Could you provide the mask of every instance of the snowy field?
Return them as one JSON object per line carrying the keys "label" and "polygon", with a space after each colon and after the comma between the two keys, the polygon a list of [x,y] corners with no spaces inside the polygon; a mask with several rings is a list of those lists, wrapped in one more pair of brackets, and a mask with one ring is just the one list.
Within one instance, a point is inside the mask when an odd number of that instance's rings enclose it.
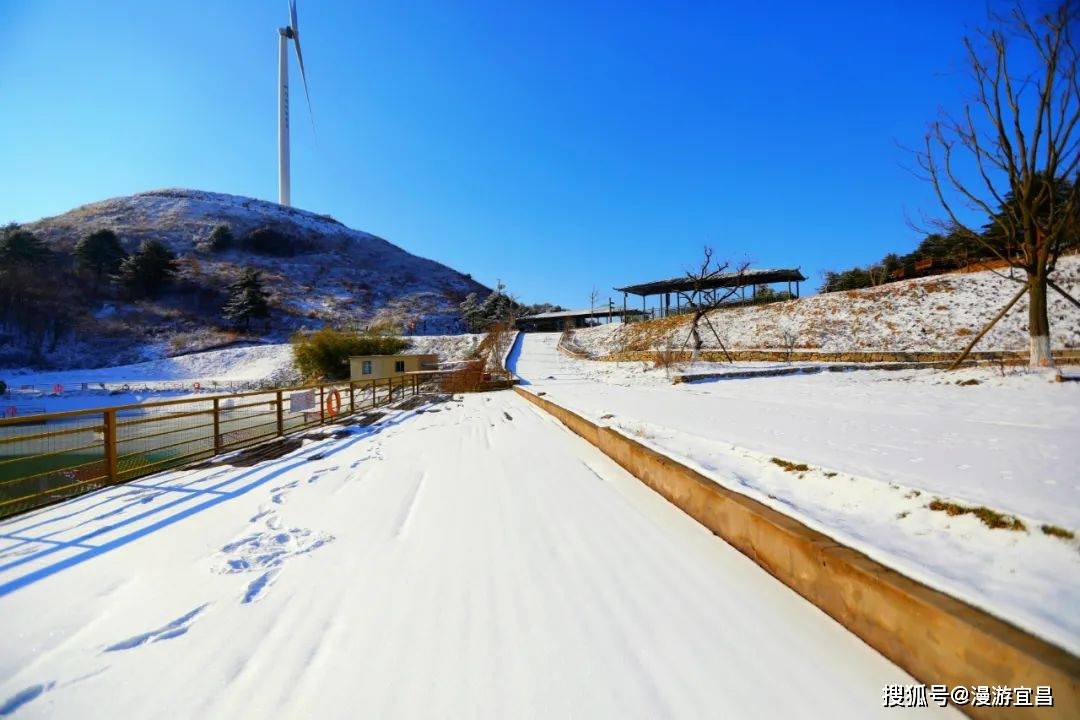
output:
{"label": "snowy field", "polygon": [[[194,392],[227,392],[299,384],[301,379],[293,364],[291,343],[239,347],[208,351],[114,367],[37,372],[24,369],[0,370],[0,379],[8,384],[10,393],[0,396],[0,412],[11,406],[43,412],[53,412],[113,405],[130,404],[190,395]],[[461,335],[413,336],[404,338],[411,344],[405,353],[437,353],[443,361],[459,361],[472,353],[482,338],[478,333]],[[54,392],[57,385],[62,392]]]}
{"label": "snowy field", "polygon": [[26,718],[205,717],[283,718],[532,717],[891,717],[902,711],[881,708],[882,686],[914,681],[855,637],[522,398],[508,392],[468,396],[411,411],[392,412],[371,427],[350,426],[339,437],[311,440],[291,453],[248,468],[222,464],[150,477],[0,523],[0,714]]}
{"label": "snowy field", "polygon": [[[557,351],[558,334],[526,334],[512,365],[532,390],[597,422],[611,426],[695,468],[726,487],[756,499],[904,573],[997,614],[1074,652],[1080,652],[1080,542],[1044,533],[1043,524],[1080,531],[1080,383],[1051,383],[1046,375],[1013,371],[1003,378],[995,368],[965,370],[950,374],[939,371],[856,371],[672,385],[663,370],[647,370],[644,364],[577,360]],[[991,529],[971,515],[952,516],[927,507],[935,499],[988,508],[1019,518],[1025,530]],[[808,465],[806,469],[786,470],[772,459]],[[763,367],[769,364],[742,363],[737,368]],[[731,369],[727,364],[713,364],[710,369]]]}
{"label": "snowy field", "polygon": [[[960,351],[971,339],[1017,291],[1019,285],[991,271],[956,273],[908,280],[860,290],[831,293],[760,306],[733,308],[711,314],[712,321],[727,347],[745,349],[786,349],[791,338],[796,349],[836,352],[877,351]],[[584,350],[597,357],[624,350],[653,350],[669,345],[682,348],[689,331],[684,319],[672,319],[645,338],[639,334],[641,326],[613,324],[574,333],[576,341]],[[1026,296],[980,341],[977,350],[1022,350],[1028,347],[1027,320],[1028,312]],[[1080,311],[1052,290],[1047,296],[1054,348],[1080,348]],[[1075,297],[1080,296],[1080,254],[1060,259],[1054,279]],[[703,328],[702,337],[707,349],[718,348],[714,334]]]}

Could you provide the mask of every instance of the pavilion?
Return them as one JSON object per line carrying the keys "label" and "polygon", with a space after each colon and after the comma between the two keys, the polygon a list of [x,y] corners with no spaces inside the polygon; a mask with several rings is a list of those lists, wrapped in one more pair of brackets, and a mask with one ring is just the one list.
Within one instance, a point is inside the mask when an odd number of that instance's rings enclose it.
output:
{"label": "pavilion", "polygon": [[[791,297],[799,297],[799,284],[807,278],[797,269],[748,269],[741,272],[719,273],[707,279],[702,279],[685,276],[664,280],[653,281],[616,288],[615,290],[623,293],[623,311],[627,312],[627,299],[629,295],[641,296],[642,300],[642,313],[646,313],[646,304],[648,296],[660,296],[659,308],[661,317],[684,311],[679,294],[702,294],[715,296],[717,290],[736,288],[740,290],[741,300],[746,300],[745,288],[751,287],[751,301],[756,298],[759,287],[780,283],[786,283],[788,292]],[[676,295],[676,304],[673,311],[671,300],[672,293]]]}

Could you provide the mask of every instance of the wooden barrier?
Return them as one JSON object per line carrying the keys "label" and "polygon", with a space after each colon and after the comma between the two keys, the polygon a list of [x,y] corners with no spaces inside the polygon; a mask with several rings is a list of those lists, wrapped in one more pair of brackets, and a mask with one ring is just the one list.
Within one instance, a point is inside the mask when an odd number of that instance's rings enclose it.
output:
{"label": "wooden barrier", "polygon": [[723,487],[690,468],[610,428],[596,424],[543,397],[516,386],[515,392],[550,414],[614,460],[618,464],[854,633],[877,651],[925,684],[1025,687],[1052,686],[1054,703],[1052,708],[962,706],[958,709],[975,718],[1080,717],[1080,658],[972,606],[915,581],[754,500]]}

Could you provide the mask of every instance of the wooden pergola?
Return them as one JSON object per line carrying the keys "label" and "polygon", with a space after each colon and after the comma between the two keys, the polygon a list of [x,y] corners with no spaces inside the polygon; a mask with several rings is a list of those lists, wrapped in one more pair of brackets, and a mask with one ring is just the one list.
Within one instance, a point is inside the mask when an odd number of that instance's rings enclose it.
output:
{"label": "wooden pergola", "polygon": [[663,280],[653,281],[616,288],[615,290],[623,293],[623,310],[627,310],[627,299],[630,294],[642,297],[642,313],[646,312],[647,296],[661,296],[660,308],[662,318],[671,314],[671,294],[676,294],[676,313],[681,312],[678,294],[695,292],[700,293],[714,292],[719,289],[741,288],[744,300],[746,287],[752,288],[752,298],[756,297],[758,286],[780,283],[787,283],[788,292],[794,297],[799,297],[800,288],[799,284],[807,279],[798,268],[793,269],[749,269],[741,272],[721,273],[705,280],[685,276]]}

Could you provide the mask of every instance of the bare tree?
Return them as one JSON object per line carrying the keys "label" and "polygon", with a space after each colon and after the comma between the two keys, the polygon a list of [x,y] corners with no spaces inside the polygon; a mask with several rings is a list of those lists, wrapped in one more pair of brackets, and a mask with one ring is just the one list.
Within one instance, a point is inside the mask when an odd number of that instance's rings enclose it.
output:
{"label": "bare tree", "polygon": [[590,310],[591,316],[595,315],[595,306],[597,301],[599,297],[599,292],[595,286],[593,286],[590,292],[589,298],[590,302]]}
{"label": "bare tree", "polygon": [[[1077,0],[1059,0],[1053,9],[1032,19],[1019,4],[1005,16],[990,15],[993,27],[963,40],[976,93],[959,116],[944,114],[930,125],[923,149],[915,154],[947,216],[939,225],[976,243],[991,255],[1026,274],[1026,282],[995,322],[1026,292],[1029,305],[1030,366],[1052,366],[1047,298],[1048,287],[1068,297],[1067,293],[1049,279],[1060,254],[1075,239],[1080,205],[1076,176],[1080,159],[1080,85],[1078,81],[1078,53],[1074,38],[1078,17]],[[992,221],[988,232],[979,232],[959,217],[962,209],[985,215]],[[1018,69],[1030,57],[1038,64],[1031,73]]]}
{"label": "bare tree", "polygon": [[[700,265],[686,273],[691,286],[688,290],[677,292],[690,316],[690,330],[681,347],[692,341],[691,362],[697,361],[703,343],[700,328],[703,322],[711,331],[728,362],[734,362],[708,315],[726,301],[738,292],[741,278],[749,267],[749,262],[742,263],[732,271],[730,262],[714,262],[712,248],[705,246]],[[723,278],[733,280],[730,287],[714,287],[716,281]]]}

